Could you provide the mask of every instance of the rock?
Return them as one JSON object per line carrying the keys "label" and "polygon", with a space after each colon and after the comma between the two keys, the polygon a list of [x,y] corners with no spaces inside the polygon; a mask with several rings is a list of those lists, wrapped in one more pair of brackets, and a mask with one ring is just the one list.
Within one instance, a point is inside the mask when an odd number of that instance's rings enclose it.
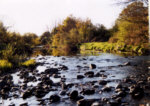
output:
{"label": "rock", "polygon": [[143,87],[142,89],[140,86],[136,85],[129,87],[130,91],[129,93],[131,94],[134,99],[141,99],[143,97],[144,93]]}
{"label": "rock", "polygon": [[127,62],[122,65],[128,66],[126,65],[131,65],[131,63],[129,62]]}
{"label": "rock", "polygon": [[98,102],[94,102],[94,104],[93,102],[91,106],[104,106]]}
{"label": "rock", "polygon": [[33,93],[31,91],[27,90],[27,91],[23,93],[22,98],[25,99],[26,99],[32,96]]}
{"label": "rock", "polygon": [[75,100],[77,99],[78,95],[78,91],[75,90],[73,91],[69,94],[70,99]]}
{"label": "rock", "polygon": [[77,75],[77,79],[83,79],[85,77],[82,75]]}
{"label": "rock", "polygon": [[104,80],[100,80],[99,83],[101,85],[106,85],[107,83],[108,82]]}
{"label": "rock", "polygon": [[63,70],[68,70],[68,67],[64,65],[62,65],[60,69]]}
{"label": "rock", "polygon": [[20,106],[28,106],[28,103],[22,103],[24,104],[20,104]]}
{"label": "rock", "polygon": [[95,77],[99,77],[103,74],[100,74],[98,71],[95,75]]}
{"label": "rock", "polygon": [[93,89],[83,89],[83,91],[82,91],[84,95],[91,95],[95,93],[95,90]]}
{"label": "rock", "polygon": [[122,85],[120,84],[119,83],[116,87],[116,89],[121,88],[122,88]]}
{"label": "rock", "polygon": [[127,77],[127,78],[124,79],[123,82],[128,83],[134,82],[133,81],[133,80]]}
{"label": "rock", "polygon": [[36,93],[34,93],[37,98],[41,98],[45,96],[46,94],[47,93],[43,91],[45,90],[41,88],[40,90],[39,88],[34,92]]}
{"label": "rock", "polygon": [[119,103],[118,102],[114,100],[111,100],[107,103],[111,105],[109,106],[119,106]]}
{"label": "rock", "polygon": [[89,71],[84,74],[85,75],[88,77],[94,77],[94,72],[93,71]]}
{"label": "rock", "polygon": [[127,94],[123,91],[121,91],[117,93],[117,96],[120,97],[125,97],[126,95]]}
{"label": "rock", "polygon": [[100,70],[100,72],[105,72],[105,70]]}
{"label": "rock", "polygon": [[122,97],[119,97],[115,99],[117,102],[121,103]]}
{"label": "rock", "polygon": [[149,78],[148,76],[147,81],[150,82],[150,77]]}
{"label": "rock", "polygon": [[61,76],[57,74],[53,74],[53,77],[56,78],[61,78]]}
{"label": "rock", "polygon": [[89,99],[85,100],[87,99],[82,99],[78,101],[77,102],[77,106],[91,106],[93,102],[94,103],[96,100],[92,99],[88,100]]}
{"label": "rock", "polygon": [[96,67],[96,65],[94,64],[90,64],[90,66],[88,66],[92,69],[95,69]]}
{"label": "rock", "polygon": [[110,92],[111,91],[111,87],[106,87],[102,88],[103,91]]}
{"label": "rock", "polygon": [[82,99],[78,101],[77,100],[77,105],[80,106],[87,106],[87,101],[83,99]]}
{"label": "rock", "polygon": [[62,92],[61,90],[59,94],[61,95],[65,95],[66,93],[67,92],[63,90]]}
{"label": "rock", "polygon": [[49,85],[53,85],[53,81],[48,77],[46,76],[42,76],[42,80],[41,78],[43,84]]}
{"label": "rock", "polygon": [[60,101],[60,97],[56,94],[52,95],[51,95],[49,100],[50,100],[51,103],[58,102]]}
{"label": "rock", "polygon": [[54,74],[57,74],[59,70],[56,68],[49,68],[51,69],[46,69],[45,72],[47,74],[52,74],[50,75]]}

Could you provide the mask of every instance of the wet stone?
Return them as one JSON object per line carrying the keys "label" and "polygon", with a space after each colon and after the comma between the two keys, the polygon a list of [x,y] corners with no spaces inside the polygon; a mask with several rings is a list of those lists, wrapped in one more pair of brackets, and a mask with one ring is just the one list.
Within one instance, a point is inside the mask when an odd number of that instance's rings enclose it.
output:
{"label": "wet stone", "polygon": [[78,91],[75,90],[73,91],[69,94],[70,99],[75,100],[77,99],[78,95]]}
{"label": "wet stone", "polygon": [[111,91],[111,87],[107,87],[107,86],[103,88],[102,87],[102,91],[110,92]]}
{"label": "wet stone", "polygon": [[60,91],[59,94],[61,95],[65,95],[66,93],[66,91],[62,90],[64,91]]}
{"label": "wet stone", "polygon": [[50,75],[58,73],[59,70],[56,68],[49,68],[51,69],[46,69],[45,72],[47,74],[52,74]]}
{"label": "wet stone", "polygon": [[84,74],[85,75],[88,77],[94,77],[94,72],[93,71],[89,71]]}
{"label": "wet stone", "polygon": [[51,95],[49,99],[51,103],[58,102],[60,101],[60,97],[56,94],[52,95]]}
{"label": "wet stone", "polygon": [[102,104],[98,102],[94,102],[94,104],[93,102],[91,106],[104,106]]}
{"label": "wet stone", "polygon": [[83,89],[83,91],[82,91],[84,95],[91,95],[95,93],[95,89]]}
{"label": "wet stone", "polygon": [[22,103],[24,104],[20,104],[19,106],[28,106],[28,103]]}
{"label": "wet stone", "polygon": [[83,79],[85,77],[82,75],[77,75],[77,79]]}
{"label": "wet stone", "polygon": [[104,80],[100,80],[99,83],[101,85],[106,85],[107,83],[108,82]]}
{"label": "wet stone", "polygon": [[96,65],[95,64],[91,64],[89,65],[90,69],[95,69],[96,67]]}
{"label": "wet stone", "polygon": [[23,99],[26,99],[32,96],[32,92],[28,90],[29,91],[24,92],[22,96]]}

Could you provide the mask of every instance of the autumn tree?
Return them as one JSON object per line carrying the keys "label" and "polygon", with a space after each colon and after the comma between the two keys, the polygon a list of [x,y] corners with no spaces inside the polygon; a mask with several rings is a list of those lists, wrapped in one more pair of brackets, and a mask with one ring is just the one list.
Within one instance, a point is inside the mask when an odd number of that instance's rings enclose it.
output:
{"label": "autumn tree", "polygon": [[[116,41],[123,42],[127,44],[136,45],[140,45],[144,43],[147,43],[148,41],[148,8],[144,6],[145,5],[141,2],[133,2],[124,9],[119,16],[119,17],[116,21],[116,22],[118,26],[118,30],[120,30],[116,33],[115,34],[110,40],[111,41]],[[114,39],[116,40],[113,40]]]}
{"label": "autumn tree", "polygon": [[44,32],[40,37],[40,41],[42,45],[45,45],[49,43],[52,43],[52,36],[50,32],[48,31]]}

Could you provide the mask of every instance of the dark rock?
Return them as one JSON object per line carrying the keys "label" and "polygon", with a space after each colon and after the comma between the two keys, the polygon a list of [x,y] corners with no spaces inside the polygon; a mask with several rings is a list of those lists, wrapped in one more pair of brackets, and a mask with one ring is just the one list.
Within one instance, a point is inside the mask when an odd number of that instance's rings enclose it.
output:
{"label": "dark rock", "polygon": [[61,90],[59,94],[61,95],[65,95],[66,93],[67,92],[63,90],[62,92]]}
{"label": "dark rock", "polygon": [[150,82],[150,77],[149,78],[148,76],[147,81]]}
{"label": "dark rock", "polygon": [[32,96],[33,93],[30,91],[28,90],[24,92],[22,96],[23,99],[26,99]]}
{"label": "dark rock", "polygon": [[53,74],[53,77],[56,78],[61,78],[61,76],[57,74]]}
{"label": "dark rock", "polygon": [[91,95],[95,93],[95,90],[93,89],[83,89],[83,91],[82,91],[84,95]]}
{"label": "dark rock", "polygon": [[105,70],[100,70],[100,72],[105,72]]}
{"label": "dark rock", "polygon": [[91,106],[93,102],[97,101],[95,100],[90,99],[92,100],[90,100],[82,99],[78,101],[77,102],[77,106]]}
{"label": "dark rock", "polygon": [[68,70],[68,67],[64,65],[63,65],[59,68],[62,70]]}
{"label": "dark rock", "polygon": [[46,94],[46,93],[43,88],[40,88],[36,89],[36,90],[34,94],[37,98],[41,98],[45,96]]}
{"label": "dark rock", "polygon": [[141,87],[137,85],[134,85],[129,88],[130,90],[130,92],[129,92],[132,96],[133,98],[137,99],[141,99],[143,97],[144,93],[143,87],[142,89]]}
{"label": "dark rock", "polygon": [[116,87],[116,89],[121,88],[122,88],[122,85],[120,84],[119,83]]}
{"label": "dark rock", "polygon": [[59,70],[56,68],[49,68],[51,69],[46,69],[45,72],[47,74],[52,74],[50,75],[58,73]]}
{"label": "dark rock", "polygon": [[100,80],[99,83],[101,85],[106,85],[107,83],[108,82],[104,80]]}
{"label": "dark rock", "polygon": [[120,104],[120,103],[114,100],[111,100],[107,103],[111,106],[119,106]]}
{"label": "dark rock", "polygon": [[120,97],[125,97],[126,96],[126,92],[122,91],[121,91],[117,93],[117,96]]}
{"label": "dark rock", "polygon": [[90,66],[88,66],[92,69],[95,69],[96,67],[96,65],[94,64],[90,64]]}
{"label": "dark rock", "polygon": [[94,77],[94,72],[93,71],[89,71],[84,74],[85,75],[88,77]]}
{"label": "dark rock", "polygon": [[56,94],[52,95],[51,95],[49,100],[50,100],[51,103],[58,102],[60,101],[60,97]]}
{"label": "dark rock", "polygon": [[77,75],[77,79],[83,79],[85,77],[82,75]]}
{"label": "dark rock", "polygon": [[22,103],[24,104],[20,104],[20,106],[28,106],[28,103]]}
{"label": "dark rock", "polygon": [[85,98],[82,96],[78,96],[76,100],[78,100],[76,101],[80,100]]}
{"label": "dark rock", "polygon": [[102,88],[103,91],[110,92],[111,91],[111,87],[106,87]]}
{"label": "dark rock", "polygon": [[129,62],[127,62],[122,65],[128,66],[126,65],[131,65],[131,63]]}
{"label": "dark rock", "polygon": [[122,97],[119,97],[115,99],[117,102],[121,103]]}
{"label": "dark rock", "polygon": [[100,74],[98,71],[95,75],[95,77],[99,77],[103,74]]}
{"label": "dark rock", "polygon": [[69,94],[70,99],[75,100],[77,99],[78,95],[78,91],[75,90],[73,91]]}

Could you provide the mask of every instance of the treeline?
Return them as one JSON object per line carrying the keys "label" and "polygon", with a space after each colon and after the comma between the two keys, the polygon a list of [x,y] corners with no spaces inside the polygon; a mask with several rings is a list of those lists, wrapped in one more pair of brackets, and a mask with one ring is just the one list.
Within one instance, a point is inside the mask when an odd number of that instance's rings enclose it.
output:
{"label": "treeline", "polygon": [[15,32],[9,32],[7,27],[4,26],[2,22],[0,22],[0,69],[3,68],[11,68],[17,66],[19,66],[21,62],[23,62],[27,57],[31,56],[33,52],[33,48],[38,45],[40,44],[39,39],[37,35],[32,33],[27,33],[23,35],[20,34]]}
{"label": "treeline", "polygon": [[57,25],[51,32],[44,33],[46,42],[48,42],[44,44],[49,44],[50,49],[51,48],[56,48],[52,50],[54,55],[58,51],[62,52],[64,51],[70,53],[77,50],[78,49],[80,44],[82,43],[93,42],[103,42],[114,43],[120,45],[125,45],[125,47],[129,45],[135,46],[137,47],[138,46],[144,48],[148,48],[149,37],[148,30],[148,8],[145,3],[145,1],[142,2],[138,1],[134,0],[136,1],[129,0],[129,1],[125,3],[130,3],[123,10],[115,22],[115,24],[111,29],[107,29],[104,25],[96,25],[92,24],[91,20],[88,19],[84,20],[71,16],[67,17],[62,23]]}

